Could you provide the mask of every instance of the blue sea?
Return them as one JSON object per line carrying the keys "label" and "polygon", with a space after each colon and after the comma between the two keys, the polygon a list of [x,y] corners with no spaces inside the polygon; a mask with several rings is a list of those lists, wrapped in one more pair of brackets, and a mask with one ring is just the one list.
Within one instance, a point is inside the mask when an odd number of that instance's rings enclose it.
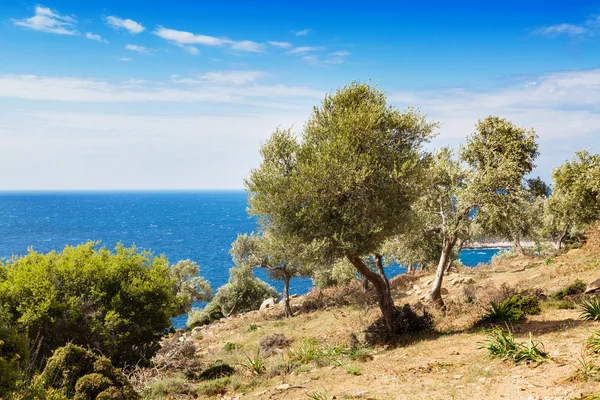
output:
{"label": "blue sea", "polygon": [[[247,216],[247,195],[242,191],[195,191],[188,192],[48,192],[0,193],[0,257],[25,254],[29,246],[40,252],[62,249],[66,245],[74,245],[91,240],[98,241],[109,247],[114,247],[119,241],[128,246],[133,244],[158,254],[164,253],[172,264],[184,259],[190,259],[200,264],[201,272],[215,290],[228,281],[228,269],[233,266],[229,253],[230,246],[239,233],[249,233],[256,230],[255,221]],[[489,262],[498,249],[480,249],[476,250],[462,250],[460,259],[467,267]],[[291,281],[289,292],[301,295],[309,291],[311,280],[298,278]],[[400,265],[387,268],[389,277],[406,272]],[[186,315],[174,319],[174,327],[179,328],[185,326]],[[257,275],[262,279],[269,281],[264,271],[258,270]],[[282,286],[279,281],[269,282],[281,292]]]}

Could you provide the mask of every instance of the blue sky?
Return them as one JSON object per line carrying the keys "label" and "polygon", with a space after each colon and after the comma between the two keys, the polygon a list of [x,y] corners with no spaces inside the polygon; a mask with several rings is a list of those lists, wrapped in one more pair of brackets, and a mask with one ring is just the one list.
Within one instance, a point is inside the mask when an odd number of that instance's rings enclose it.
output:
{"label": "blue sky", "polygon": [[48,0],[41,3],[6,0],[0,5],[0,140],[0,190],[47,189],[167,189],[242,188],[242,180],[259,161],[258,147],[277,126],[294,126],[297,131],[324,94],[355,79],[376,81],[397,107],[416,106],[443,125],[432,147],[448,144],[457,147],[479,119],[491,114],[505,116],[520,125],[537,129],[542,149],[536,172],[548,180],[551,170],[581,148],[600,153],[600,4],[589,1],[463,2],[459,5],[443,1],[402,2],[314,1],[279,2],[265,1],[170,1],[108,1],[86,2]]}

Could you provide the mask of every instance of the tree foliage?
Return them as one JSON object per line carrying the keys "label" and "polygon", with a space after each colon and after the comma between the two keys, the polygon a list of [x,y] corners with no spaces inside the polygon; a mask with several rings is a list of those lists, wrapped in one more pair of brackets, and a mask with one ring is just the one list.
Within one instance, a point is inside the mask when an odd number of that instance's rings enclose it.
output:
{"label": "tree foliage", "polygon": [[200,266],[189,259],[180,261],[171,267],[170,273],[174,280],[174,292],[176,293],[180,303],[180,313],[186,313],[190,311],[194,301],[198,301],[202,302],[212,300],[213,294],[210,283],[200,276]]}
{"label": "tree foliage", "polygon": [[25,335],[18,332],[11,322],[7,312],[0,304],[0,398],[4,397],[14,389],[18,381],[23,378],[23,374],[29,355],[29,343]]}
{"label": "tree foliage", "polygon": [[593,222],[600,219],[600,155],[591,154],[587,151],[576,152],[575,157],[571,160],[567,161],[553,171],[553,190],[545,206],[545,232],[556,241],[559,248],[563,241],[570,232],[582,232]]}
{"label": "tree foliage", "polygon": [[113,252],[104,247],[98,248],[95,243],[89,242],[75,247],[67,246],[63,251],[44,254],[31,250],[25,256],[13,258],[0,267],[0,299],[14,318],[15,322],[28,334],[30,340],[40,346],[42,359],[49,356],[53,350],[70,342],[79,345],[98,349],[119,365],[134,364],[148,360],[157,351],[159,338],[171,327],[170,318],[176,316],[182,307],[174,291],[175,281],[170,274],[167,260],[163,257],[154,257],[151,253],[118,245]]}
{"label": "tree foliage", "polygon": [[250,213],[259,217],[260,224],[283,234],[296,237],[302,242],[319,248],[319,259],[324,265],[345,257],[374,284],[379,295],[380,305],[387,319],[393,318],[393,304],[386,278],[370,271],[360,257],[375,253],[386,240],[401,232],[406,225],[412,204],[417,195],[413,185],[418,181],[423,165],[422,144],[431,138],[436,125],[427,121],[418,111],[411,109],[401,112],[388,105],[385,94],[369,84],[355,82],[326,96],[322,104],[314,109],[298,141],[290,130],[277,130],[261,149],[262,162],[259,168],[252,171],[246,185],[249,193]]}

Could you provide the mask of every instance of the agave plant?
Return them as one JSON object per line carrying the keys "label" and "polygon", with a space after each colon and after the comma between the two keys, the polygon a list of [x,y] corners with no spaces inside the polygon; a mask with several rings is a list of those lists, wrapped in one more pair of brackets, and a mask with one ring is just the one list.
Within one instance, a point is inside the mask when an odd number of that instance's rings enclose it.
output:
{"label": "agave plant", "polygon": [[600,297],[593,297],[583,301],[581,304],[582,312],[580,318],[587,321],[600,321]]}

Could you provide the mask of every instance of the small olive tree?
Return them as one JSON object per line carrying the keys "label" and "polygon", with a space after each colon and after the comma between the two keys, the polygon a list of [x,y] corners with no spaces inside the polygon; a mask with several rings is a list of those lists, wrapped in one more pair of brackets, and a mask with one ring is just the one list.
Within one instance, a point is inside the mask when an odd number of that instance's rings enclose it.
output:
{"label": "small olive tree", "polygon": [[284,286],[283,293],[284,310],[286,317],[292,317],[293,313],[290,303],[289,283],[292,277],[307,276],[311,274],[311,263],[306,251],[308,247],[293,238],[282,235],[276,235],[267,230],[260,235],[254,234],[249,235],[245,234],[239,235],[232,245],[230,252],[236,265],[251,268],[257,267],[266,269],[270,278],[283,281]]}
{"label": "small olive tree", "polygon": [[199,265],[189,259],[180,261],[170,268],[170,274],[173,278],[174,284],[173,290],[176,294],[180,302],[180,311],[182,314],[190,311],[194,301],[209,301],[213,298],[213,293],[209,282],[199,275],[200,271]]}
{"label": "small olive tree", "polygon": [[553,190],[545,205],[545,232],[556,241],[556,247],[560,249],[564,240],[573,230],[582,231],[593,222],[600,219],[600,155],[591,154],[587,151],[577,152],[573,159],[564,163],[553,171]]}
{"label": "small olive tree", "polygon": [[423,196],[418,204],[436,218],[437,222],[427,230],[442,237],[442,248],[436,272],[436,277],[430,288],[429,297],[437,306],[443,306],[441,291],[444,273],[447,269],[457,245],[461,246],[471,235],[471,225],[481,213],[486,213],[489,225],[494,225],[490,221],[501,219],[507,208],[514,204],[516,194],[521,192],[524,177],[532,171],[538,148],[535,132],[517,127],[505,119],[491,116],[477,122],[475,133],[468,137],[465,146],[461,148],[460,159],[455,159],[449,149],[443,149],[435,155],[426,176],[427,181]]}
{"label": "small olive tree", "polygon": [[[249,193],[250,214],[258,217],[262,226],[298,238],[304,245],[317,245],[320,264],[328,265],[341,258],[346,258],[375,288],[388,333],[393,333],[395,307],[391,294],[389,283],[383,271],[383,257],[377,252],[383,243],[403,231],[411,211],[411,206],[418,194],[414,188],[423,168],[422,145],[432,137],[436,124],[427,121],[423,115],[412,109],[401,112],[387,104],[386,96],[382,91],[368,84],[356,82],[326,96],[322,104],[314,109],[298,140],[289,130],[277,130],[261,149],[262,161],[260,167],[252,171],[245,184]],[[370,254],[375,261],[378,272],[372,271],[362,259]]]}

